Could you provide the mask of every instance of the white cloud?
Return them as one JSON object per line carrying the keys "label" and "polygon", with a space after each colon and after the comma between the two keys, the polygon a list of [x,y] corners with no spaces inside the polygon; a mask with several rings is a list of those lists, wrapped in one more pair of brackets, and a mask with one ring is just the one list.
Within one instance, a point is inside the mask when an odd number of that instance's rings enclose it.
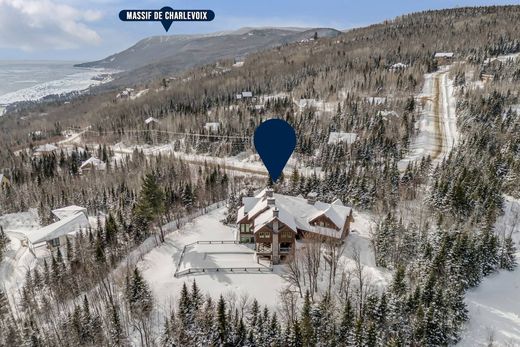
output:
{"label": "white cloud", "polygon": [[99,11],[89,10],[84,11],[66,4],[59,3],[54,0],[0,0],[0,48],[15,48],[30,51],[41,49],[68,49],[81,47],[87,45],[95,45],[101,42],[101,38],[97,32],[89,27],[90,23],[101,19],[102,15]]}

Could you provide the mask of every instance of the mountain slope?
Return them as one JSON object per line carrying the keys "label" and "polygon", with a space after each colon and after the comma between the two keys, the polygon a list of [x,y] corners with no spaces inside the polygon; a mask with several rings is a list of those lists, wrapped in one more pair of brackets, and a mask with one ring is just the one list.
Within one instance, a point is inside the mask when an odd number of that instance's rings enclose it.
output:
{"label": "mountain slope", "polygon": [[316,31],[320,37],[334,37],[342,33],[334,29],[322,28],[318,29],[266,28],[257,29],[253,28],[244,28],[234,32],[205,35],[177,35],[152,37],[141,40],[133,46],[125,50],[98,61],[83,63],[76,66],[83,67],[100,67],[130,71],[148,66],[144,70],[154,75],[158,73],[172,73],[201,64],[211,63],[217,60],[225,58],[232,58],[268,48],[312,38]]}

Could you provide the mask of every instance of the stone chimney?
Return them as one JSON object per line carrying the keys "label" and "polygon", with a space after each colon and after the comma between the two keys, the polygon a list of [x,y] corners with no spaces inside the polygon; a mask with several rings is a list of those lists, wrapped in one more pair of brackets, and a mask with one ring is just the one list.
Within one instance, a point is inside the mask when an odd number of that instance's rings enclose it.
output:
{"label": "stone chimney", "polygon": [[313,205],[316,203],[317,195],[318,194],[314,192],[310,192],[307,196],[307,200],[308,204]]}
{"label": "stone chimney", "polygon": [[279,217],[279,210],[276,206],[273,210],[273,217],[277,217],[275,218]]}
{"label": "stone chimney", "polygon": [[268,188],[267,190],[266,188],[266,197],[269,198],[273,198],[274,194],[273,196],[274,192],[272,188]]}

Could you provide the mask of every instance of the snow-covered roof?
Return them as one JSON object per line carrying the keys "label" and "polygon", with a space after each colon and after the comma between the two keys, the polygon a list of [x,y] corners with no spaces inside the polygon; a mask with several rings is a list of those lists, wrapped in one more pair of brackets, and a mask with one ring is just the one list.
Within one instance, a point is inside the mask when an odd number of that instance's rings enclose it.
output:
{"label": "snow-covered roof", "polygon": [[399,63],[393,64],[390,68],[394,70],[404,69],[408,67],[408,65],[400,62]]}
{"label": "snow-covered roof", "polygon": [[97,169],[103,170],[106,168],[106,164],[101,160],[95,157],[92,157],[90,158],[81,164],[80,169],[84,169],[86,167],[91,166]]}
{"label": "snow-covered roof", "polygon": [[57,150],[58,148],[57,146],[50,144],[43,144],[45,145],[41,145],[37,147],[36,147],[34,151],[37,152],[51,152]]}
{"label": "snow-covered roof", "polygon": [[71,234],[75,233],[82,229],[84,230],[90,226],[87,216],[83,213],[76,213],[47,226],[32,232],[28,232],[26,235],[28,239],[32,244],[36,244],[52,240],[64,235]]}
{"label": "snow-covered roof", "polygon": [[[350,207],[344,206],[340,200],[335,200],[333,204],[329,204],[317,201],[312,204],[306,199],[300,196],[296,197],[279,194],[274,194],[270,205],[268,202],[267,191],[265,190],[253,197],[247,197],[243,198],[243,205],[239,210],[237,218],[237,223],[246,218],[254,220],[254,227],[253,232],[255,232],[265,225],[271,222],[276,218],[293,230],[299,229],[305,231],[312,232],[333,237],[340,238],[342,234],[344,226],[352,211]],[[309,223],[321,216],[326,216],[338,229],[314,226]],[[278,217],[274,217],[273,209],[278,209]]]}
{"label": "snow-covered roof", "polygon": [[276,219],[278,220],[295,232],[297,231],[297,227],[295,219],[293,215],[289,212],[283,208],[278,208],[277,206],[276,210],[278,211],[278,216],[275,216],[275,209],[271,208],[263,212],[255,218],[254,234],[264,226],[270,223]]}
{"label": "snow-covered roof", "polygon": [[355,142],[357,138],[357,134],[355,133],[339,132],[331,132],[329,135],[328,144],[337,144],[343,142],[348,143],[346,144],[351,144]]}
{"label": "snow-covered roof", "polygon": [[150,124],[151,122],[158,123],[160,122],[155,118],[154,117],[150,117],[145,120],[145,124]]}
{"label": "snow-covered roof", "polygon": [[253,93],[250,91],[243,91],[242,93],[242,97],[245,98],[249,98],[253,97]]}
{"label": "snow-covered roof", "polygon": [[236,97],[236,99],[242,99],[242,94],[237,94]]}
{"label": "snow-covered roof", "polygon": [[69,206],[52,210],[52,212],[57,218],[61,220],[71,216],[78,213],[83,213],[87,216],[87,209],[83,207],[75,205],[71,205]]}
{"label": "snow-covered roof", "polygon": [[443,57],[447,58],[451,58],[455,55],[454,54],[453,52],[436,52],[434,56],[435,58],[439,58]]}
{"label": "snow-covered roof", "polygon": [[220,123],[218,122],[209,122],[205,124],[204,128],[209,131],[214,131],[214,132],[218,131],[220,127]]}

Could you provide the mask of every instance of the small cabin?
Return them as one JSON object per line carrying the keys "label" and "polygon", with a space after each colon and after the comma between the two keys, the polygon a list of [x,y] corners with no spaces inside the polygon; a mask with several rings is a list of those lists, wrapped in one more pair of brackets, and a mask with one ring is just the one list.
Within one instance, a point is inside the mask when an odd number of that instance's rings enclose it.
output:
{"label": "small cabin", "polygon": [[82,164],[80,167],[80,171],[83,173],[99,170],[99,171],[103,171],[106,170],[106,163],[99,159],[95,157],[90,158],[84,162]]}
{"label": "small cabin", "polygon": [[7,188],[11,184],[9,180],[4,174],[0,174],[0,188]]}
{"label": "small cabin", "polygon": [[447,65],[452,63],[455,57],[455,54],[452,52],[437,52],[436,54],[435,52],[434,58],[438,65]]}

